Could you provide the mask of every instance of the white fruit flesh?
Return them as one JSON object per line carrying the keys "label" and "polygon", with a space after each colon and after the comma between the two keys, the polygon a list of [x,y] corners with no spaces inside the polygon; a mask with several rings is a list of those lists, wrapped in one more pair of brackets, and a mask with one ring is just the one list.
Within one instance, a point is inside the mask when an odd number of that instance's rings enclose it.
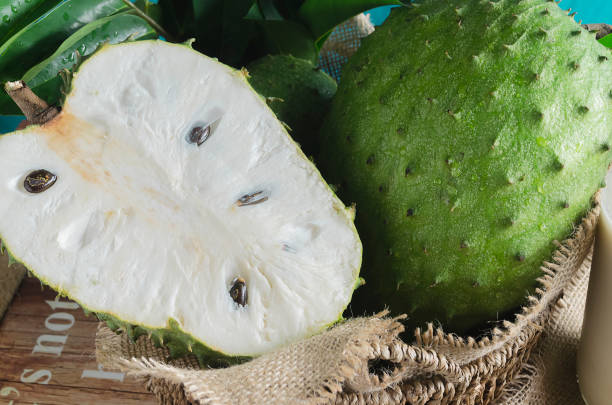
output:
{"label": "white fruit flesh", "polygon": [[[84,63],[72,81],[73,88],[59,117],[41,127],[33,127],[0,137],[0,234],[11,253],[42,279],[91,310],[111,314],[124,321],[153,328],[165,328],[170,318],[177,321],[182,330],[214,349],[230,355],[255,355],[314,333],[338,319],[349,301],[357,280],[362,250],[349,211],[331,192],[314,167],[291,140],[262,99],[250,89],[243,74],[185,47],[152,40],[106,47]],[[41,168],[56,174],[56,184],[40,194],[27,193],[23,185],[26,175]],[[236,276],[246,280],[248,296],[246,307],[238,305],[228,293]],[[186,140],[193,127],[211,125],[211,135],[200,147]],[[269,199],[258,204],[240,206],[237,202],[242,196],[261,191]]]}

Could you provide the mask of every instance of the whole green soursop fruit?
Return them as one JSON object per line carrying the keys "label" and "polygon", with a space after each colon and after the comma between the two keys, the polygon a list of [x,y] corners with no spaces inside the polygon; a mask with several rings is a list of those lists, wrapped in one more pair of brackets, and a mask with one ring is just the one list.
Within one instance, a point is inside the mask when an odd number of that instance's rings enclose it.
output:
{"label": "whole green soursop fruit", "polygon": [[309,61],[288,55],[270,55],[257,60],[246,66],[251,77],[249,81],[255,90],[268,99],[269,106],[276,114],[278,118],[289,126],[291,136],[299,144],[306,155],[314,155],[318,152],[317,135],[324,117],[329,108],[332,97],[336,94],[337,86],[336,81]]}
{"label": "whole green soursop fruit", "polygon": [[236,71],[185,46],[156,41],[144,41],[104,47],[82,63],[71,82],[71,89],[60,114],[43,126],[33,126],[0,137],[0,235],[9,252],[45,283],[131,335],[150,332],[157,341],[168,345],[174,355],[192,351],[204,362],[212,358],[253,356],[315,333],[339,319],[357,284],[362,249],[352,221],[353,212],[340,202],[290,137],[261,97],[249,87],[245,72]]}
{"label": "whole green soursop fruit", "polygon": [[448,330],[461,331],[494,319],[522,304],[541,274],[540,265],[556,249],[552,241],[568,238],[578,220],[588,211],[610,163],[612,112],[612,65],[610,53],[553,2],[543,0],[457,1],[430,0],[416,7],[395,9],[386,23],[367,39],[345,67],[342,80],[323,129],[321,161],[327,181],[340,185],[339,194],[345,202],[357,202],[357,224],[364,246],[364,276],[368,284],[355,296],[353,311],[374,310],[387,304],[394,312],[408,312],[413,325],[438,319]]}

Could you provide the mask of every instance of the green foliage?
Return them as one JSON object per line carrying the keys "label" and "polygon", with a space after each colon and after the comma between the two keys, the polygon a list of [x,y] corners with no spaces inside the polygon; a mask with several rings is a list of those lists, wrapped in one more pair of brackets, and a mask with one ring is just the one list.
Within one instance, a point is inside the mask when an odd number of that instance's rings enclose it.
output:
{"label": "green foliage", "polygon": [[299,7],[299,17],[309,28],[312,34],[318,39],[328,34],[333,27],[343,22],[349,17],[369,9],[385,5],[400,5],[403,3],[398,0],[307,0]]}
{"label": "green foliage", "polygon": [[[61,83],[58,73],[63,69],[71,68],[77,60],[77,51],[81,56],[89,54],[102,42],[116,43],[130,39],[142,39],[153,38],[157,36],[152,27],[140,17],[124,14],[133,10],[122,0],[9,0],[0,0],[0,13],[11,13],[8,19],[1,17],[0,34],[2,41],[0,48],[0,82],[24,79],[43,99],[55,104],[60,96],[59,90]],[[19,114],[19,110],[6,93],[0,91],[0,114]],[[140,6],[145,14],[153,18],[160,18],[160,8],[153,5],[147,0],[137,0],[136,5]]]}
{"label": "green foliage", "polygon": [[27,71],[22,78],[35,93],[50,104],[54,104],[58,102],[60,95],[61,79],[57,73],[63,70],[72,68],[80,57],[87,56],[97,49],[101,44],[106,43],[114,44],[130,40],[153,39],[157,37],[155,30],[145,21],[141,18],[127,13],[122,13],[100,19],[86,25],[66,39],[60,46],[55,53]]}
{"label": "green foliage", "polygon": [[7,41],[13,35],[32,21],[39,17],[57,4],[57,0],[0,0],[0,45]]}
{"label": "green foliage", "polygon": [[162,24],[175,35],[177,41],[183,41],[191,37],[195,38],[194,48],[210,56],[217,57],[223,62],[238,68],[244,66],[250,62],[268,54],[290,54],[316,63],[317,55],[323,40],[336,25],[353,16],[374,7],[391,4],[401,4],[400,0],[335,0],[331,1],[293,0],[160,0],[163,15]]}

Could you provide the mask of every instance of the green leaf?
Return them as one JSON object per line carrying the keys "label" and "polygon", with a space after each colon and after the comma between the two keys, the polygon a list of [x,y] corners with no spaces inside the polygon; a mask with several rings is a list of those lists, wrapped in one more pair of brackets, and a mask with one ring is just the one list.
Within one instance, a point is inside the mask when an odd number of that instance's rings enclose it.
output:
{"label": "green leaf", "polygon": [[337,25],[354,16],[364,11],[377,7],[387,5],[402,5],[403,3],[399,0],[306,0],[300,8],[299,13],[301,20],[308,26],[315,38],[319,38],[323,36],[331,30]]}
{"label": "green leaf", "polygon": [[194,0],[193,6],[195,19],[192,30],[188,35],[196,38],[194,49],[213,57],[217,57],[225,63],[237,67],[240,63],[255,30],[253,22],[242,19],[253,4],[254,0],[208,0],[200,1]]}
{"label": "green leaf", "polygon": [[288,54],[311,61],[316,64],[317,58],[317,50],[315,44],[315,39],[306,27],[296,22],[287,20],[281,21],[265,21],[258,21],[265,34],[265,38],[268,49],[266,53],[277,54]]}
{"label": "green leaf", "polygon": [[244,20],[243,17],[248,12],[253,0],[235,0],[229,1],[225,0],[224,4],[222,20],[222,31],[218,56],[222,62],[233,66],[237,68],[242,67],[240,63],[256,30],[256,26],[254,22]]}
{"label": "green leaf", "polygon": [[99,18],[111,15],[127,8],[121,0],[64,0],[42,16],[29,24],[14,35],[0,47],[0,82],[18,79],[32,66],[48,56],[70,35],[83,26]]}
{"label": "green leaf", "polygon": [[84,26],[64,41],[54,54],[26,72],[22,78],[37,95],[51,104],[55,104],[59,99],[61,81],[57,74],[64,69],[71,69],[78,60],[77,52],[79,56],[87,56],[97,49],[100,45],[107,42],[112,44],[123,42],[127,40],[152,39],[157,37],[156,30],[140,17],[124,13],[100,19]]}
{"label": "green leaf", "polygon": [[279,12],[276,7],[273,0],[257,0],[257,4],[262,15],[264,20],[280,21],[284,20],[283,16]]}
{"label": "green leaf", "polygon": [[0,44],[2,44],[15,33],[32,21],[39,17],[55,5],[57,4],[58,0],[0,0]]}
{"label": "green leaf", "polygon": [[608,48],[612,48],[612,34],[609,34],[603,37],[598,40],[600,43]]}
{"label": "green leaf", "polygon": [[161,11],[160,25],[174,35],[178,42],[183,41],[190,37],[194,36],[193,32],[194,20],[194,13],[192,0],[159,0],[158,4]]}

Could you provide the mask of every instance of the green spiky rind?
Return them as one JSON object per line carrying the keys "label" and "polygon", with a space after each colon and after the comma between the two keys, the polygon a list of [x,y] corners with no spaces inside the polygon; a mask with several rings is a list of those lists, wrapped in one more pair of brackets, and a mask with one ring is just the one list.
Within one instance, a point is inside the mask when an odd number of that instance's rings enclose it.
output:
{"label": "green spiky rind", "polygon": [[[51,288],[63,296],[79,304],[86,314],[94,314],[112,330],[118,333],[126,333],[134,341],[140,336],[144,334],[150,337],[155,345],[167,347],[171,358],[175,358],[188,354],[194,354],[202,367],[210,366],[221,367],[240,363],[250,360],[251,356],[232,356],[205,345],[190,334],[182,330],[176,320],[169,319],[166,328],[157,328],[123,320],[110,313],[106,313],[86,306],[72,296],[60,286],[51,283],[39,274],[26,263],[13,255],[9,247],[3,242],[2,247],[15,262],[23,264],[30,273],[40,280],[42,284]],[[72,77],[78,74],[78,69],[98,52],[103,52],[111,46],[117,46],[130,45],[125,43],[112,45],[103,42],[93,53],[80,59],[70,71],[66,71],[65,92],[67,98],[72,90]],[[355,215],[355,206],[336,208],[340,214],[346,217],[354,233],[358,236],[354,223]],[[238,70],[225,66],[255,92],[248,80],[248,73],[245,69]],[[360,261],[355,268],[355,281],[353,291],[363,284],[363,279],[359,277]],[[347,305],[340,311],[337,319],[322,328],[322,330],[344,319],[342,315],[351,300],[347,300]],[[175,46],[185,47],[193,52],[197,52],[190,47],[192,41],[184,44],[171,44]],[[320,181],[327,185],[331,193],[335,196],[335,193],[317,170]],[[295,150],[302,159],[308,160],[299,147]],[[261,105],[273,112],[263,99]],[[154,42],[157,40],[146,40],[138,42]],[[291,141],[295,143],[290,136],[286,134]]]}
{"label": "green spiky rind", "polygon": [[337,89],[336,81],[309,61],[288,55],[270,55],[259,59],[246,66],[251,76],[249,81],[251,85],[258,93],[266,98],[270,107],[279,119],[290,127],[290,134],[296,142],[300,144],[306,155],[314,155],[319,151],[316,135]]}
{"label": "green spiky rind", "polygon": [[0,242],[0,255],[4,255],[6,254],[8,258],[8,267],[10,267],[15,264],[18,264],[19,262],[6,247],[2,241],[1,239]]}
{"label": "green spiky rind", "polygon": [[117,333],[125,333],[133,343],[141,336],[148,336],[156,347],[164,347],[168,349],[170,355],[170,359],[174,359],[182,357],[186,355],[194,355],[202,367],[211,367],[209,366],[222,367],[237,364],[250,360],[250,357],[242,356],[229,356],[223,353],[210,348],[204,345],[187,333],[183,331],[175,320],[170,319],[166,328],[150,328],[143,326],[136,325],[125,322],[109,314],[99,313],[95,313],[101,321],[105,322],[110,329]]}
{"label": "green spiky rind", "polygon": [[543,0],[457,1],[430,0],[414,8],[396,8],[385,24],[368,37],[343,70],[343,78],[322,132],[323,151],[320,161],[327,180],[340,185],[339,194],[345,202],[357,202],[357,224],[364,246],[364,274],[369,284],[357,291],[352,305],[354,313],[387,305],[396,313],[407,312],[412,326],[437,319],[449,330],[461,332],[518,308],[541,274],[540,266],[555,250],[554,240],[564,240],[588,210],[611,161],[609,123],[612,118],[612,67],[607,50],[552,2]]}

